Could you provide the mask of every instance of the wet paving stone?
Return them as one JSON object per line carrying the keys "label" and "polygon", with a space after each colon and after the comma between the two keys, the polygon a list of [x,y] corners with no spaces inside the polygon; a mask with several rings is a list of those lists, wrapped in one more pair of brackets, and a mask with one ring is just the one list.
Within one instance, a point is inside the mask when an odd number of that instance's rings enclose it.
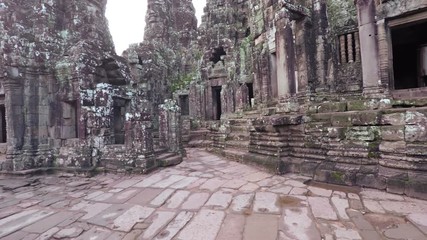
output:
{"label": "wet paving stone", "polygon": [[186,240],[271,239],[403,239],[408,236],[414,239],[427,239],[427,201],[386,193],[378,190],[342,189],[305,185],[307,178],[294,174],[276,176],[253,167],[234,162],[211,154],[201,149],[187,149],[188,157],[179,165],[159,170],[147,175],[121,175],[103,174],[84,179],[73,175],[52,175],[34,178],[3,180],[0,184],[0,239],[91,239],[94,235],[99,239],[182,239]]}

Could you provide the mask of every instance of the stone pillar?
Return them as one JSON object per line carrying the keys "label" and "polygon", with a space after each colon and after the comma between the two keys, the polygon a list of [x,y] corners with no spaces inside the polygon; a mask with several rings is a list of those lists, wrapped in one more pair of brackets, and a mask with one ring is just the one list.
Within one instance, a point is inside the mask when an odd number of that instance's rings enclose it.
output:
{"label": "stone pillar", "polygon": [[340,63],[342,64],[346,64],[347,62],[346,58],[346,54],[345,47],[346,39],[345,35],[341,35],[339,38],[340,50]]}
{"label": "stone pillar", "polygon": [[363,74],[363,86],[365,94],[369,94],[376,89],[378,90],[380,81],[379,70],[379,57],[378,50],[377,33],[377,29],[375,17],[376,13],[374,0],[357,0],[359,28],[360,43],[361,55]]}
{"label": "stone pillar", "polygon": [[7,114],[6,120],[7,130],[7,159],[8,163],[6,169],[2,170],[18,171],[24,169],[20,155],[22,148],[24,144],[24,132],[25,128],[24,117],[22,110],[24,105],[23,94],[23,80],[20,76],[19,68],[15,67],[8,67],[6,71],[7,75],[5,78],[4,86],[5,92],[5,110]]}
{"label": "stone pillar", "polygon": [[309,91],[308,81],[308,77],[310,69],[310,64],[308,59],[308,55],[309,49],[307,45],[308,39],[307,32],[306,19],[297,20],[295,26],[295,42],[296,46],[295,47],[296,63],[296,68],[298,73],[297,80],[298,81],[297,86],[298,93],[302,95],[306,95]]}
{"label": "stone pillar", "polygon": [[289,95],[296,92],[295,75],[295,58],[294,41],[292,29],[291,24],[289,18],[285,12],[280,12],[278,19],[276,21],[276,41],[277,73],[277,77],[278,97]]}
{"label": "stone pillar", "polygon": [[159,141],[158,143],[159,147],[164,148],[165,148],[169,145],[167,143],[168,137],[168,133],[169,129],[168,122],[168,116],[167,111],[160,110],[159,113]]}
{"label": "stone pillar", "polygon": [[360,52],[360,47],[359,38],[360,40],[359,33],[357,32],[354,33],[355,47],[355,60],[356,62],[360,62],[361,61],[360,57],[361,59]]}
{"label": "stone pillar", "polygon": [[379,72],[381,80],[383,86],[389,86],[389,54],[390,54],[389,47],[389,40],[388,35],[386,31],[386,25],[385,20],[380,20],[382,21],[377,22],[378,30],[378,44],[379,50],[378,54],[379,58]]}
{"label": "stone pillar", "polygon": [[246,84],[243,84],[237,89],[235,99],[236,97],[236,111],[242,111],[246,109],[248,107],[250,99],[249,98],[249,93],[248,88]]}
{"label": "stone pillar", "polygon": [[159,116],[159,123],[160,121],[159,131],[160,141],[164,141],[164,145],[168,150],[170,152],[183,153],[183,149],[181,135],[181,116],[180,109],[178,105],[175,100],[166,99],[164,104],[160,105],[159,108],[160,113]]}
{"label": "stone pillar", "polygon": [[316,28],[316,55],[315,59],[316,63],[316,73],[319,83],[316,90],[318,92],[323,92],[327,91],[329,87],[327,81],[328,55],[328,41],[327,43],[328,27],[329,29],[326,13],[326,0],[314,0],[314,6],[313,21],[315,21],[314,27]]}
{"label": "stone pillar", "polygon": [[141,170],[143,172],[149,171],[154,168],[157,167],[155,157],[154,159],[153,138],[152,133],[153,129],[153,125],[151,119],[150,111],[145,108],[145,111],[140,113],[127,113],[126,117],[125,126],[125,140],[126,154],[130,159],[134,161],[134,167]]}

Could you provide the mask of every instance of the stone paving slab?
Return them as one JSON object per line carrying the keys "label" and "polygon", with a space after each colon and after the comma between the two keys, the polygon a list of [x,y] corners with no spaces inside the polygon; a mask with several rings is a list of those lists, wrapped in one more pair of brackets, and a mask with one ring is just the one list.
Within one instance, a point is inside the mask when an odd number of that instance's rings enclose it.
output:
{"label": "stone paving slab", "polygon": [[188,156],[183,163],[173,167],[158,170],[147,175],[103,174],[90,178],[82,178],[71,174],[2,179],[0,183],[0,239],[24,239],[149,239],[170,240],[174,239],[221,240],[241,239],[245,240],[320,239],[365,239],[369,240],[384,239],[427,239],[427,201],[407,197],[370,189],[350,189],[345,191],[341,188],[327,185],[307,185],[309,178],[293,174],[276,176],[251,166],[243,165],[211,154],[201,149],[187,149]]}

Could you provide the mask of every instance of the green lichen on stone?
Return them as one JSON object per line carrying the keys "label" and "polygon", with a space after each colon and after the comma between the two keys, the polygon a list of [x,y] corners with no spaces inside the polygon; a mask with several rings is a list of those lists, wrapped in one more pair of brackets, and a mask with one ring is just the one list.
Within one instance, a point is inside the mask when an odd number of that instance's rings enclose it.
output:
{"label": "green lichen on stone", "polygon": [[357,14],[356,7],[353,0],[327,0],[329,23],[333,32],[336,33],[346,27],[351,26],[357,27]]}
{"label": "green lichen on stone", "polygon": [[341,172],[334,171],[330,173],[331,178],[335,181],[338,182],[344,182],[344,178],[345,174]]}
{"label": "green lichen on stone", "polygon": [[178,79],[172,83],[171,88],[172,92],[174,93],[177,91],[185,89],[189,87],[195,76],[195,74],[193,73],[188,73],[190,74],[186,74],[179,76],[178,75]]}

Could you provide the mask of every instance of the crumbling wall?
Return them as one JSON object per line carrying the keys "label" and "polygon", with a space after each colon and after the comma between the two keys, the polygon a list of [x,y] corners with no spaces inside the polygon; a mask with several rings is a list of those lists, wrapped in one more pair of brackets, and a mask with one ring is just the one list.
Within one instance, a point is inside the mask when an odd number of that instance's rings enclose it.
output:
{"label": "crumbling wall", "polygon": [[[202,47],[205,51],[201,68],[201,82],[190,87],[190,99],[197,107],[197,117],[208,121],[197,126],[205,126],[210,132],[208,136],[209,149],[229,157],[251,164],[258,164],[277,172],[299,172],[319,181],[347,185],[356,185],[384,189],[391,192],[426,198],[425,123],[425,89],[410,89],[406,92],[395,92],[391,85],[393,68],[392,64],[390,30],[389,24],[406,24],[425,19],[426,1],[398,0],[381,1],[365,0],[250,1],[237,2],[208,0],[208,4],[201,30]],[[214,61],[206,56],[215,56],[219,46],[223,46],[227,55],[221,56],[220,61]],[[248,105],[249,87],[253,87],[254,106]],[[221,104],[221,120],[212,122],[216,117],[217,105]],[[218,103],[213,86],[221,88],[220,104]],[[239,16],[244,12],[244,24],[239,25]],[[237,35],[244,29],[248,35]],[[254,85],[245,86],[243,79]],[[242,59],[251,59],[249,63]]]}
{"label": "crumbling wall", "polygon": [[142,84],[146,85],[147,93],[147,100],[152,104],[151,111],[154,121],[154,128],[158,130],[158,117],[159,115],[158,106],[163,103],[165,99],[171,99],[175,91],[191,79],[191,65],[193,57],[193,52],[187,49],[190,49],[197,37],[197,20],[195,16],[195,10],[192,4],[191,0],[164,0],[160,1],[156,0],[148,0],[147,5],[146,24],[143,42],[132,46],[124,52],[124,56],[130,61],[134,79]]}
{"label": "crumbling wall", "polygon": [[[4,92],[7,124],[7,159],[1,163],[1,171],[15,171],[46,167],[90,169],[99,166],[102,159],[109,155],[109,147],[119,142],[126,148],[127,157],[116,161],[126,161],[126,167],[145,167],[145,157],[142,164],[135,161],[152,152],[150,131],[151,121],[145,99],[146,95],[142,86],[133,80],[125,59],[116,55],[104,13],[105,13],[106,1],[44,1],[3,1],[0,5],[0,52],[2,56],[1,73],[1,84],[6,87]],[[138,126],[130,129],[129,125]],[[120,107],[117,102],[122,102]]]}

